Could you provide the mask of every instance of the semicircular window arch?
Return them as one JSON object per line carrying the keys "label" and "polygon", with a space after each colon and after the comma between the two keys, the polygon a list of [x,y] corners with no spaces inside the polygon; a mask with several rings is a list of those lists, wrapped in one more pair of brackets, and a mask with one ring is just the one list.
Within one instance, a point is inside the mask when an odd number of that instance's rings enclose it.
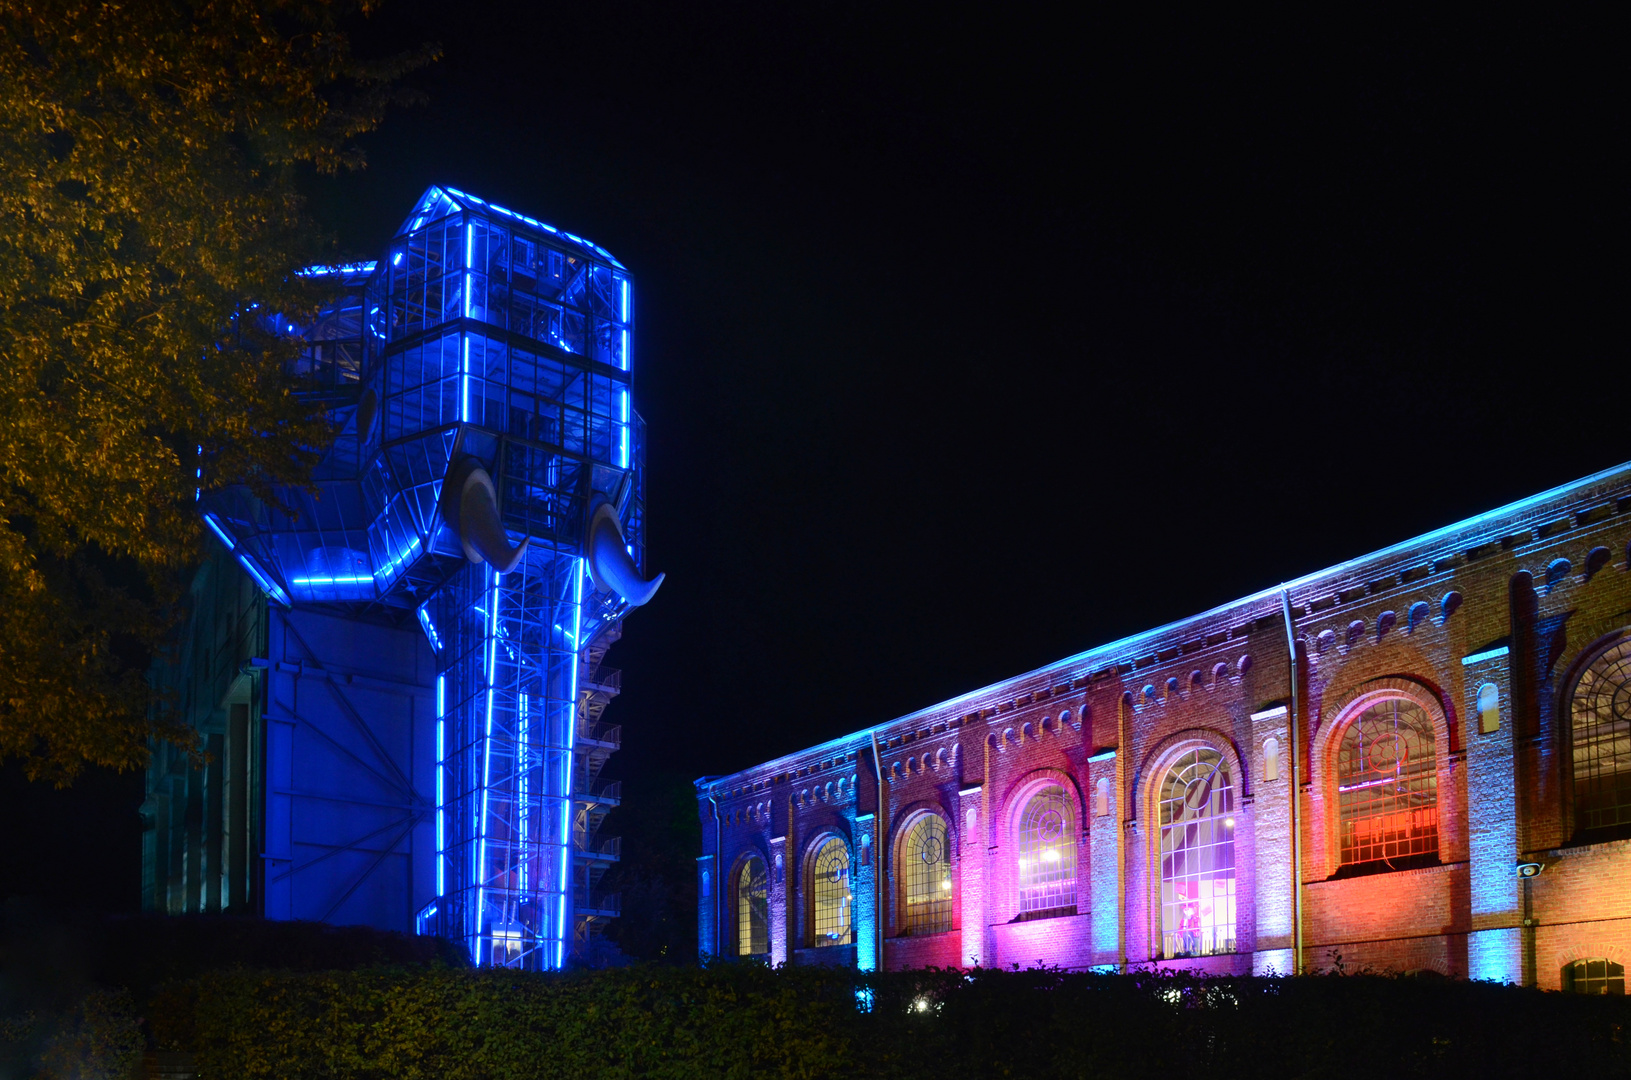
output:
{"label": "semicircular window arch", "polygon": [[952,929],[953,887],[950,860],[949,833],[945,820],[935,813],[923,813],[909,823],[902,837],[896,863],[898,898],[897,918],[900,932],[907,935],[938,934]]}

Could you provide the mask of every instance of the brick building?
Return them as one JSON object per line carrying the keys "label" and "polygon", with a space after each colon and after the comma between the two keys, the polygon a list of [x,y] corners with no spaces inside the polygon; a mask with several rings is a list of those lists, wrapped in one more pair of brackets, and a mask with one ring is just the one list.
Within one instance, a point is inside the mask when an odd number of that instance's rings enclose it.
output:
{"label": "brick building", "polygon": [[1222,973],[1374,968],[1623,993],[1623,966],[1631,956],[1631,474],[1630,463],[1318,573],[735,774],[696,782],[705,844],[698,865],[701,952],[888,969],[933,965],[1104,967],[1151,964]]}

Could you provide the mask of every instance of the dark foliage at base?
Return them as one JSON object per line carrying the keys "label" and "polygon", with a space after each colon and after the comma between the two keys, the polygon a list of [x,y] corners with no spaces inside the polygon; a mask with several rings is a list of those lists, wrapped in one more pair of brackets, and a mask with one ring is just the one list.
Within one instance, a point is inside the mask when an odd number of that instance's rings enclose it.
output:
{"label": "dark foliage at base", "polygon": [[445,942],[359,927],[335,927],[309,922],[281,922],[225,916],[113,916],[48,912],[35,902],[12,900],[0,906],[0,1080],[25,1076],[123,1079],[145,1040],[139,1018],[147,1014],[157,987],[186,985],[210,972],[275,968],[288,973],[348,970],[398,964],[402,969],[463,966],[462,953]]}
{"label": "dark foliage at base", "polygon": [[173,988],[153,1004],[152,1031],[162,1045],[195,1051],[202,1078],[332,1078],[336,1080],[500,1080],[555,1077],[1121,1077],[1167,1075],[1318,1077],[1507,1075],[1533,1069],[1542,1046],[1545,1072],[1566,1075],[1631,1075],[1630,1008],[1624,998],[1585,998],[1486,984],[1359,975],[1276,979],[1034,972],[921,972],[863,975],[840,969],[782,969],[721,963],[707,968],[643,967],[549,976],[433,968],[318,973],[220,972]]}

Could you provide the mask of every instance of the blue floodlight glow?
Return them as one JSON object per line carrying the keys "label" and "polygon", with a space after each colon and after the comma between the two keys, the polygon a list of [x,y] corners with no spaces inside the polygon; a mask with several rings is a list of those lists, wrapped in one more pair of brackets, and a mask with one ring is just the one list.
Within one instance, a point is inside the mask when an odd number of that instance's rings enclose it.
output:
{"label": "blue floodlight glow", "polygon": [[213,514],[206,513],[202,515],[205,523],[225,545],[228,551],[234,550],[237,546],[235,541],[224,529]]}
{"label": "blue floodlight glow", "polygon": [[370,575],[326,575],[322,576],[311,576],[293,577],[289,579],[291,584],[306,586],[320,586],[372,584],[374,578]]}
{"label": "blue floodlight glow", "polygon": [[619,439],[619,467],[626,469],[629,464],[629,393],[627,389],[619,390],[619,410],[620,416]]}
{"label": "blue floodlight glow", "polygon": [[296,271],[296,275],[302,277],[322,277],[340,275],[370,274],[378,267],[376,262],[371,261],[358,263],[329,265],[316,265]]}

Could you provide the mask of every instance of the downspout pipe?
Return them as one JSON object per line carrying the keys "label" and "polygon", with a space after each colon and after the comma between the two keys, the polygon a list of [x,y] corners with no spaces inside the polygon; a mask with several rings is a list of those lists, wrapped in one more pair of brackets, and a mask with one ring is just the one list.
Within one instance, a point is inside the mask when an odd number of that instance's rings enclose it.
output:
{"label": "downspout pipe", "polygon": [[707,797],[712,805],[716,833],[713,896],[714,918],[714,954],[716,958],[722,956],[723,926],[722,927],[723,905],[722,897],[725,890],[725,881],[722,862],[722,820],[718,807],[717,798],[710,789]]}
{"label": "downspout pipe", "polygon": [[1287,643],[1290,690],[1288,724],[1291,754],[1290,821],[1292,847],[1294,938],[1293,974],[1300,975],[1304,972],[1303,865],[1300,823],[1300,789],[1302,776],[1300,742],[1301,717],[1297,653],[1289,591],[1282,587],[1281,595]]}
{"label": "downspout pipe", "polygon": [[874,883],[874,931],[875,971],[882,972],[884,965],[884,933],[886,929],[884,903],[884,849],[883,842],[884,792],[884,778],[881,757],[875,728],[869,731],[873,755],[873,761],[877,787],[877,802],[873,819],[874,835],[873,841],[874,855],[873,873]]}

